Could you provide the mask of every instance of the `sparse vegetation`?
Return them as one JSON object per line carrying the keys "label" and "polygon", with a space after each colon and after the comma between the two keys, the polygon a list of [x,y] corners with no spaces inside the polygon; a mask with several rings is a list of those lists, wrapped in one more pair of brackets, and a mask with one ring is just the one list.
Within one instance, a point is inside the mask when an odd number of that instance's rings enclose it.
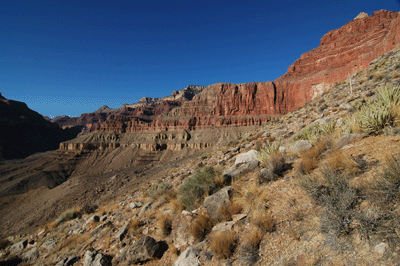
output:
{"label": "sparse vegetation", "polygon": [[69,209],[63,212],[59,217],[57,221],[60,223],[71,220],[76,218],[81,214],[79,210],[75,208],[71,209]]}
{"label": "sparse vegetation", "polygon": [[233,231],[221,231],[223,232],[218,232],[212,239],[210,246],[210,248],[219,258],[226,259],[230,257],[233,253],[236,247],[237,241],[235,234]]}
{"label": "sparse vegetation", "polygon": [[213,225],[211,220],[207,213],[203,212],[200,212],[195,218],[192,222],[190,228],[190,232],[193,237],[197,240],[200,241],[209,233],[212,228]]}
{"label": "sparse vegetation", "polygon": [[180,186],[179,190],[180,200],[185,206],[188,210],[192,210],[199,206],[201,201],[206,195],[211,194],[219,187],[218,183],[218,179],[220,179],[220,172],[213,167],[207,166],[201,171],[197,171],[195,175],[191,179],[186,180],[184,184]]}

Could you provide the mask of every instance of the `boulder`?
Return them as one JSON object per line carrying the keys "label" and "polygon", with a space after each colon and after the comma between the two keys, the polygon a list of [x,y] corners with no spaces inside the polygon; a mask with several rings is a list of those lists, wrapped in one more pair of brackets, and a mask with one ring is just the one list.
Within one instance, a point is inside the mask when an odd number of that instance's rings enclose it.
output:
{"label": "boulder", "polygon": [[194,236],[189,232],[190,227],[195,216],[195,215],[190,212],[184,211],[183,212],[175,217],[172,224],[171,237],[173,240],[174,246],[178,249],[185,246],[192,245],[194,244],[195,240]]}
{"label": "boulder", "polygon": [[25,239],[26,240],[22,240],[12,245],[10,249],[10,253],[13,254],[18,254],[22,252],[26,247],[28,243],[29,242]]}
{"label": "boulder", "polygon": [[35,261],[39,256],[39,252],[37,248],[35,247],[33,247],[33,248],[29,250],[22,255],[22,259],[25,261]]}
{"label": "boulder", "polygon": [[255,150],[254,150],[247,151],[249,152],[239,154],[236,158],[235,165],[252,162],[253,161],[257,160],[257,156],[259,155],[259,152]]}
{"label": "boulder", "polygon": [[80,257],[70,256],[66,258],[57,263],[55,266],[71,266],[73,265],[80,260]]}
{"label": "boulder", "polygon": [[55,238],[51,238],[47,240],[40,246],[40,248],[46,250],[44,251],[49,252],[56,246],[57,240],[56,242]]}
{"label": "boulder", "polygon": [[212,221],[221,221],[225,218],[220,214],[220,208],[224,207],[228,207],[230,203],[230,196],[234,188],[230,186],[222,189],[210,196],[206,197],[203,203],[203,205],[207,210],[207,212]]}
{"label": "boulder", "polygon": [[138,241],[134,243],[131,247],[126,250],[125,258],[127,262],[131,264],[144,263],[148,261],[153,258],[157,258],[160,259],[168,248],[168,244],[166,242],[162,241],[157,242],[155,239],[149,236],[144,236]]}
{"label": "boulder", "polygon": [[299,140],[295,142],[290,149],[291,152],[300,153],[311,148],[312,146],[312,144],[307,140]]}
{"label": "boulder", "polygon": [[354,134],[349,134],[342,137],[338,140],[336,146],[339,148],[341,148],[347,145],[352,143],[353,141],[361,139],[368,136],[368,134],[362,133],[352,133]]}
{"label": "boulder", "polygon": [[174,266],[199,266],[200,264],[200,262],[198,258],[199,254],[197,250],[192,248],[193,247],[188,247],[178,258],[173,265]]}
{"label": "boulder", "polygon": [[116,239],[120,241],[122,241],[126,235],[128,231],[129,225],[129,220],[117,233],[115,236],[115,240]]}
{"label": "boulder", "polygon": [[225,184],[230,184],[232,180],[252,171],[258,167],[259,165],[259,161],[257,160],[253,160],[253,161],[239,165],[240,166],[234,166],[227,171],[227,172],[223,174],[223,179]]}
{"label": "boulder", "polygon": [[101,253],[96,252],[89,250],[88,249],[85,253],[84,257],[83,266],[111,266],[112,264],[112,257],[108,255],[104,255]]}

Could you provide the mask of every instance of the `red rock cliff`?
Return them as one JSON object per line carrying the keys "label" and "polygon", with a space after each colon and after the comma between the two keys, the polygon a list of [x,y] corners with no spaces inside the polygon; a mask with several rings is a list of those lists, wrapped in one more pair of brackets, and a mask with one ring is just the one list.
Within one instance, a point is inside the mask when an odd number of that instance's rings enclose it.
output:
{"label": "red rock cliff", "polygon": [[[100,128],[106,131],[127,132],[133,132],[149,130],[163,130],[196,129],[217,126],[242,126],[259,125],[268,120],[274,115],[280,115],[291,111],[317,96],[328,90],[334,82],[341,82],[359,71],[367,68],[372,60],[400,45],[400,21],[399,12],[390,12],[382,10],[374,13],[370,16],[363,14],[340,28],[329,32],[323,37],[318,47],[304,54],[290,66],[287,73],[273,82],[263,82],[240,84],[234,84],[220,83],[197,89],[193,88],[187,91],[177,92],[169,97],[158,99],[145,98],[136,104],[125,106],[125,110],[108,114],[105,122],[92,128]],[[188,97],[184,96],[189,92]]]}

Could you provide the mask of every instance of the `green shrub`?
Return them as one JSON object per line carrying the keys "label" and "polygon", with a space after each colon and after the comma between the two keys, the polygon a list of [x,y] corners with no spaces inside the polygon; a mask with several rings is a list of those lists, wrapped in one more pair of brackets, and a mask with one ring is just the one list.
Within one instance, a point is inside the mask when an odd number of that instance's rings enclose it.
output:
{"label": "green shrub", "polygon": [[311,143],[315,143],[319,141],[322,136],[325,136],[334,133],[336,129],[336,122],[334,121],[330,121],[323,124],[317,123],[306,128],[302,130],[297,134],[295,135],[293,139],[294,141],[301,140],[301,139],[310,141]]}
{"label": "green shrub", "polygon": [[266,145],[261,148],[260,147],[258,158],[261,163],[265,162],[270,156],[278,152],[281,144],[281,142],[279,139],[277,142],[270,144],[272,143],[268,141]]}
{"label": "green shrub", "polygon": [[394,126],[399,123],[400,115],[400,87],[390,88],[384,87],[377,91],[376,96],[376,101],[368,101],[365,105],[361,106],[359,110],[354,114],[355,116],[356,124],[353,124],[352,127],[359,127],[363,131],[369,133],[380,132],[384,128],[388,126]]}
{"label": "green shrub", "polygon": [[197,171],[195,175],[191,178],[187,180],[180,186],[179,190],[180,200],[186,207],[190,211],[194,209],[199,206],[204,198],[207,194],[212,194],[219,186],[218,178],[220,177],[220,172],[211,166],[207,166],[201,171]]}
{"label": "green shrub", "polygon": [[69,209],[61,213],[61,214],[58,219],[58,223],[60,223],[71,220],[77,218],[80,214],[80,212],[78,210],[74,209]]}

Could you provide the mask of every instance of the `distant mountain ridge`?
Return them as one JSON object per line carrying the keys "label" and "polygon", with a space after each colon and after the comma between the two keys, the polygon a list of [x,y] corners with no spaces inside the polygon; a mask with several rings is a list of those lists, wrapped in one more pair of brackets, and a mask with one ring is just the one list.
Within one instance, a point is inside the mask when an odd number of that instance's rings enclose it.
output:
{"label": "distant mountain ridge", "polygon": [[62,142],[74,138],[78,132],[74,129],[63,130],[58,125],[45,120],[40,114],[28,108],[28,107],[25,103],[7,99],[0,94],[0,160],[5,159],[13,159],[22,158],[37,152],[41,152],[50,150],[54,150],[58,148],[60,142]]}

